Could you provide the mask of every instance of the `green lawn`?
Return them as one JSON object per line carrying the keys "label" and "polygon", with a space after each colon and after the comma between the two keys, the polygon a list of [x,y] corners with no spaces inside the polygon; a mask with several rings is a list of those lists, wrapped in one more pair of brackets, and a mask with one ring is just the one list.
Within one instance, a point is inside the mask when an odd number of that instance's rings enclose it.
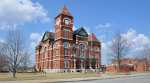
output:
{"label": "green lawn", "polygon": [[93,77],[97,77],[98,75],[99,74],[93,73],[48,73],[45,75],[41,73],[18,73],[16,74],[16,78],[13,78],[11,74],[9,73],[0,73],[0,80],[37,80],[52,79],[63,79],[67,78],[65,79],[70,78],[78,78]]}

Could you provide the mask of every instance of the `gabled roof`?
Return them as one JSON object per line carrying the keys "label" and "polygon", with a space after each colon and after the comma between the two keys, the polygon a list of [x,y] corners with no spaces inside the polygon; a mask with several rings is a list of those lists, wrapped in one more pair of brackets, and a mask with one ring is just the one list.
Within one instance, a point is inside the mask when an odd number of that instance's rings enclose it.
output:
{"label": "gabled roof", "polygon": [[63,9],[60,11],[59,16],[61,14],[69,16],[72,16],[67,7],[64,5]]}
{"label": "gabled roof", "polygon": [[96,37],[94,33],[90,34],[88,37],[88,41],[99,41]]}
{"label": "gabled roof", "polygon": [[86,30],[82,27],[78,29],[73,32],[73,35],[76,35],[88,37],[88,32],[87,34]]}
{"label": "gabled roof", "polygon": [[55,38],[55,36],[53,32],[45,32],[43,37],[41,41],[43,42],[44,41],[49,40],[47,39],[54,40]]}

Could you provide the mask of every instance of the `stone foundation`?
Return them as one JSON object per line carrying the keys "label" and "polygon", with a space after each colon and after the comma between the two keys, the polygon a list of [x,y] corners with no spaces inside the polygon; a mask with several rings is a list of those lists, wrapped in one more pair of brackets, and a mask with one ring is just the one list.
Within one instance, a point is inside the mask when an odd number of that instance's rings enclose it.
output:
{"label": "stone foundation", "polygon": [[46,69],[42,70],[45,71],[47,73],[57,73],[55,72],[59,73],[70,72],[96,72],[98,70],[96,69]]}

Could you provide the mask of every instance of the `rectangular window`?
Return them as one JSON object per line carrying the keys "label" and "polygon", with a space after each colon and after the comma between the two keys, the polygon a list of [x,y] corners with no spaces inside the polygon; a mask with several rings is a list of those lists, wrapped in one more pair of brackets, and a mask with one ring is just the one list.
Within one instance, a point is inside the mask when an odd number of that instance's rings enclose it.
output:
{"label": "rectangular window", "polygon": [[65,58],[64,63],[64,68],[68,69],[67,68],[69,67],[69,63],[67,59],[68,58]]}
{"label": "rectangular window", "polygon": [[66,49],[64,49],[64,55],[67,56],[68,54],[68,50]]}
{"label": "rectangular window", "polygon": [[66,29],[64,29],[63,33],[64,31],[64,38],[69,38],[69,36],[70,30]]}

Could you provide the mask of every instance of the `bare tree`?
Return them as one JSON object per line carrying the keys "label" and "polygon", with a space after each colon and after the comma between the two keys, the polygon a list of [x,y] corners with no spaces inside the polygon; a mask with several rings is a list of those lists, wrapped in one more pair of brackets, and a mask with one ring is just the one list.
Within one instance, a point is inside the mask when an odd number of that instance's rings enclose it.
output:
{"label": "bare tree", "polygon": [[126,55],[129,49],[129,45],[126,38],[125,38],[120,34],[122,33],[120,33],[116,34],[116,35],[113,39],[110,47],[112,59],[112,61],[116,61],[117,62],[118,70],[120,73],[121,65],[121,61]]}
{"label": "bare tree", "polygon": [[12,30],[8,31],[6,38],[6,41],[3,45],[3,49],[2,53],[7,57],[7,60],[9,64],[9,71],[12,72],[14,79],[16,76],[17,69],[21,62],[24,61],[24,56],[25,58],[24,51],[25,51],[24,46],[25,46],[24,41],[25,43],[24,39],[23,35],[22,35],[20,30]]}
{"label": "bare tree", "polygon": [[23,53],[23,61],[21,61],[20,65],[21,69],[23,72],[27,72],[28,68],[30,64],[30,53],[26,51]]}
{"label": "bare tree", "polygon": [[[9,71],[6,69],[8,65],[7,59],[0,51],[0,72]],[[0,50],[1,51],[2,51],[1,47]]]}

